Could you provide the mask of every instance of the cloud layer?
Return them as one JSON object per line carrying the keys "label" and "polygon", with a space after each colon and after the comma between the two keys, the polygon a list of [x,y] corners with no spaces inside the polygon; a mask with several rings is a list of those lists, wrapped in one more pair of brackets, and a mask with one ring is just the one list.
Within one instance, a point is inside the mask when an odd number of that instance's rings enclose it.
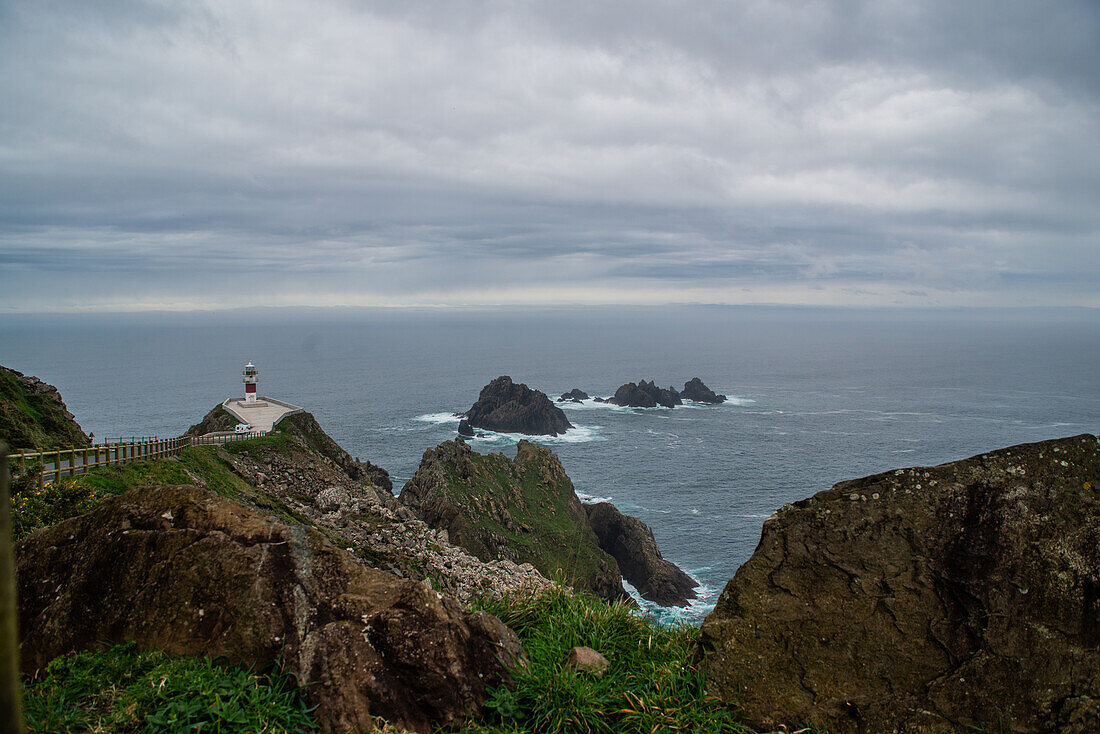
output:
{"label": "cloud layer", "polygon": [[424,305],[663,302],[1100,306],[1100,46],[1100,7],[1093,2],[765,2],[676,4],[655,0],[630,4],[487,2],[232,2],[36,2],[0,2],[0,241],[0,310],[95,310],[280,305]]}

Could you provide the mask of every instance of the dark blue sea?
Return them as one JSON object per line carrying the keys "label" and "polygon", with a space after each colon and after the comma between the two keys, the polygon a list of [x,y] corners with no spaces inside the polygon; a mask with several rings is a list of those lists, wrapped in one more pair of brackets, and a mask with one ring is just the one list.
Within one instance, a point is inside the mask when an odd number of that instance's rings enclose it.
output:
{"label": "dark blue sea", "polygon": [[[558,454],[583,499],[607,499],[650,525],[664,554],[702,582],[703,599],[676,616],[698,624],[734,572],[756,547],[763,520],[780,506],[823,490],[840,480],[900,467],[941,463],[1009,445],[1100,430],[1100,319],[1091,311],[868,311],[835,309],[686,307],[659,309],[565,309],[549,311],[250,311],[217,313],[0,317],[0,363],[57,385],[80,424],[99,439],[124,435],[177,436],[225,397],[242,394],[241,368],[249,360],[259,367],[260,393],[305,407],[347,451],[389,469],[398,490],[416,469],[423,451],[457,435],[454,413],[470,407],[487,381],[504,374],[555,397],[572,388],[607,397],[623,382],[645,379],[678,388],[694,376],[731,399],[723,405],[633,410],[588,403],[562,405],[576,430],[545,442]],[[494,435],[472,442],[477,450],[511,452],[518,436]]]}

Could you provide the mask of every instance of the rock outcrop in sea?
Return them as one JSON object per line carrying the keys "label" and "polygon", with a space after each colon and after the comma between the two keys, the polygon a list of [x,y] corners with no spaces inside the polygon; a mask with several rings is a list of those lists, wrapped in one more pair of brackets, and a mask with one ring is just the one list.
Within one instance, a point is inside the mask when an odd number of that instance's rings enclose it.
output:
{"label": "rock outcrop in sea", "polygon": [[572,426],[561,409],[540,391],[530,389],[526,384],[514,383],[509,376],[500,376],[481,389],[478,401],[463,415],[469,426],[499,432],[554,436],[565,433]]}
{"label": "rock outcrop in sea", "polygon": [[88,446],[92,444],[91,438],[83,431],[65,405],[57,388],[35,377],[26,375],[15,370],[0,366],[0,440],[5,442],[13,449],[59,449]]}
{"label": "rock outcrop in sea", "polygon": [[530,564],[548,578],[561,577],[566,584],[612,601],[628,600],[615,559],[601,549],[587,521],[587,514],[559,460],[548,448],[520,440],[514,460],[500,454],[481,455],[459,438],[426,451],[416,472],[403,488],[398,499],[432,527],[446,532],[449,541],[485,561],[502,560]]}
{"label": "rock outcrop in sea", "polygon": [[36,532],[17,546],[22,669],[29,674],[63,654],[127,640],[180,655],[203,654],[260,670],[277,662],[302,684],[323,732],[358,730],[377,716],[406,729],[427,733],[436,724],[459,722],[477,713],[489,687],[509,680],[509,670],[526,657],[515,635],[494,616],[464,613],[455,602],[421,584],[373,569],[313,528],[288,524],[197,487],[165,486],[138,488],[106,500],[91,512]]}
{"label": "rock outcrop in sea", "polygon": [[514,460],[500,454],[481,455],[458,439],[444,443],[426,453],[416,473],[403,489],[399,498],[432,526],[446,531],[450,540],[483,560],[501,559],[530,563],[548,578],[563,576],[567,584],[613,601],[629,599],[621,583],[624,577],[646,598],[664,606],[685,606],[694,595],[695,582],[672,563],[662,558],[650,529],[638,519],[621,514],[610,504],[583,506],[558,458],[547,448],[521,440]]}
{"label": "rock outcrop in sea", "polygon": [[579,389],[575,388],[563,394],[559,397],[558,402],[568,402],[579,403],[585,400],[589,399],[589,394]]}
{"label": "rock outcrop in sea", "polygon": [[811,723],[841,734],[861,732],[1049,731],[1080,733],[1100,731],[1100,450],[1097,436],[1085,435],[1007,448],[944,465],[896,470],[839,484],[808,499],[785,506],[765,522],[757,550],[729,582],[701,630],[701,663],[711,693],[738,705],[753,724],[770,729],[789,722]]}
{"label": "rock outcrop in sea", "polygon": [[622,513],[610,503],[602,502],[585,506],[589,524],[596,536],[599,545],[615,559],[622,575],[638,592],[643,598],[663,606],[686,606],[696,595],[694,590],[699,584],[673,563],[663,559],[650,528],[639,519]]}
{"label": "rock outcrop in sea", "polygon": [[696,377],[685,383],[684,389],[679,393],[681,398],[704,403],[715,404],[719,404],[727,400],[727,396],[716,394],[702,382],[700,378]]}
{"label": "rock outcrop in sea", "polygon": [[658,387],[654,381],[647,382],[643,380],[638,383],[628,383],[621,385],[607,402],[620,406],[646,408],[661,406],[671,408],[677,405],[682,405],[682,401],[678,393],[671,386],[667,389]]}

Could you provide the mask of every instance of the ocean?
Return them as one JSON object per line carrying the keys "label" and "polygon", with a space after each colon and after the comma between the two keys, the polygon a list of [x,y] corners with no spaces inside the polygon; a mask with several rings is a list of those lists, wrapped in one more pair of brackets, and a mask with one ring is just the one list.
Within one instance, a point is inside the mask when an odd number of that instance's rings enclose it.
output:
{"label": "ocean", "polygon": [[[330,310],[108,315],[6,315],[0,318],[0,363],[56,385],[83,428],[100,439],[134,435],[178,436],[224,398],[242,394],[241,369],[250,360],[259,368],[259,393],[303,406],[349,453],[387,468],[397,491],[414,472],[424,451],[456,435],[457,413],[470,407],[486,383],[502,374],[556,397],[572,388],[607,397],[622,383],[644,379],[680,389],[693,376],[731,399],[723,405],[634,410],[588,402],[560,404],[576,429],[554,439],[535,438],[558,453],[582,500],[607,500],[650,525],[664,555],[700,581],[701,599],[685,610],[648,609],[661,620],[700,623],[727,581],[755,549],[763,521],[782,505],[826,489],[837,481],[901,467],[942,463],[1013,444],[1100,430],[1100,322],[1091,311],[916,311],[741,307],[523,310]],[[471,442],[478,451],[511,453],[519,436],[493,434]]]}

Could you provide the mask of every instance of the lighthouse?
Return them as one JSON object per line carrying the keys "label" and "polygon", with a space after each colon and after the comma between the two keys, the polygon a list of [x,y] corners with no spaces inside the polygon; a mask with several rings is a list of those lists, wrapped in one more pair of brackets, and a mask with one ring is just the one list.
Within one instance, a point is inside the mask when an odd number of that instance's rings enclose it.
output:
{"label": "lighthouse", "polygon": [[255,403],[257,391],[257,371],[255,366],[250,362],[246,364],[243,373],[243,382],[245,386],[245,404]]}

